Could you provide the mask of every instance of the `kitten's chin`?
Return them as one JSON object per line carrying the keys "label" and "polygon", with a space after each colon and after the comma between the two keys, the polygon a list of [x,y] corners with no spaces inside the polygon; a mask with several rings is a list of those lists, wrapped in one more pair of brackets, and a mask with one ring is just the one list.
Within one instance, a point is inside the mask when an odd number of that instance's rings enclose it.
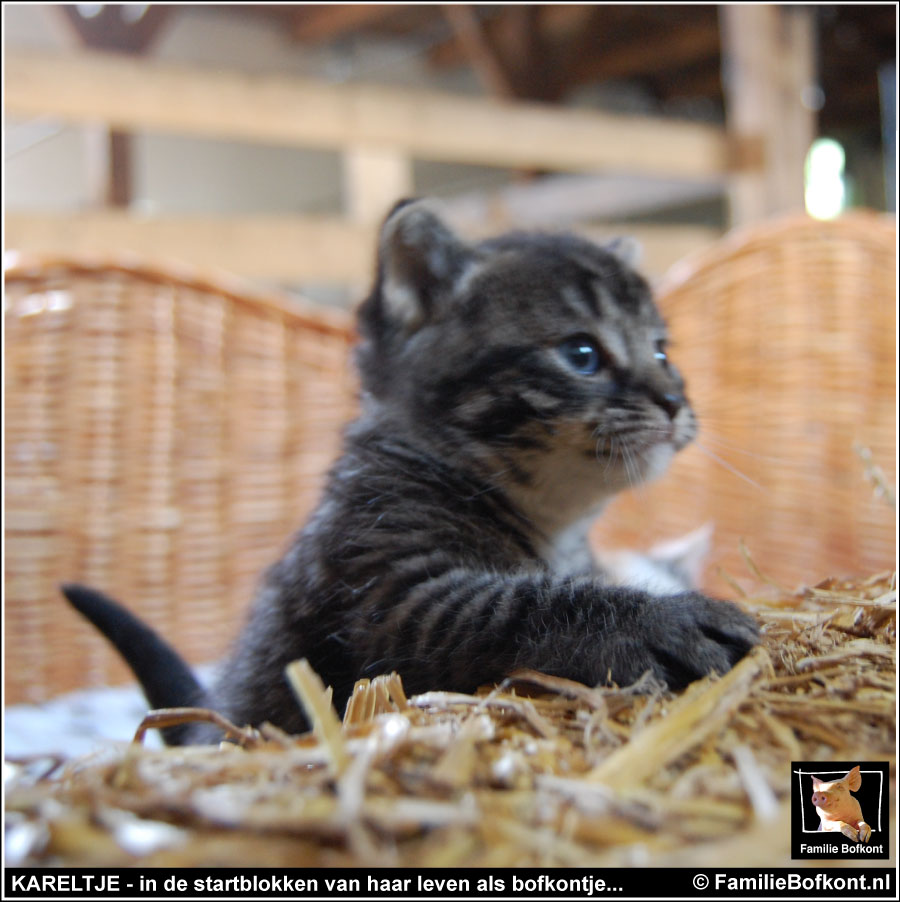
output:
{"label": "kitten's chin", "polygon": [[678,449],[674,441],[668,440],[650,445],[629,448],[625,446],[614,453],[599,457],[601,480],[607,493],[615,493],[658,478],[665,473]]}
{"label": "kitten's chin", "polygon": [[670,442],[664,442],[652,446],[641,453],[641,474],[644,481],[651,481],[661,476],[668,468],[677,450],[676,446]]}

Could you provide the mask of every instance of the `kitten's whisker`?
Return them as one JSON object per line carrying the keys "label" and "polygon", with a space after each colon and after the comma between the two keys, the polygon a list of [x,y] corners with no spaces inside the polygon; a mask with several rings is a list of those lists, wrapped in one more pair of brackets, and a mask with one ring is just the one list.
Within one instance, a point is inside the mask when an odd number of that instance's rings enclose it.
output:
{"label": "kitten's whisker", "polygon": [[[618,456],[618,451],[616,445],[615,438],[609,435],[605,440],[609,443],[609,448],[604,469],[604,476],[608,475],[610,469],[614,461]],[[600,449],[602,441],[604,443],[604,438],[601,434],[597,441],[597,456],[599,460],[602,453]]]}
{"label": "kitten's whisker", "polygon": [[627,479],[630,487],[633,489],[642,484],[639,474],[639,469],[635,461],[633,451],[624,444],[623,445],[624,458]]}
{"label": "kitten's whisker", "polygon": [[[639,475],[637,482],[631,486],[633,492],[640,497],[645,498],[647,493],[647,482],[643,477]],[[646,464],[647,462],[647,457],[645,453],[645,449],[639,449],[635,451],[635,456]]]}
{"label": "kitten's whisker", "polygon": [[628,485],[631,486],[633,483],[631,469],[631,461],[628,447],[623,443],[621,447],[622,455],[622,461]]}
{"label": "kitten's whisker", "polygon": [[744,415],[739,411],[731,409],[720,414],[706,410],[697,411],[697,419],[705,426],[711,424],[734,427],[743,429],[756,428],[760,425],[759,417],[752,412]]}
{"label": "kitten's whisker", "polygon": [[763,486],[711,450],[700,443],[695,441],[695,446],[700,451],[722,466],[731,473],[742,479],[761,491],[768,491]]}
{"label": "kitten's whisker", "polygon": [[775,464],[785,464],[789,463],[789,459],[785,457],[761,454],[747,450],[718,436],[704,432],[704,440],[720,446],[725,449],[762,461]]}

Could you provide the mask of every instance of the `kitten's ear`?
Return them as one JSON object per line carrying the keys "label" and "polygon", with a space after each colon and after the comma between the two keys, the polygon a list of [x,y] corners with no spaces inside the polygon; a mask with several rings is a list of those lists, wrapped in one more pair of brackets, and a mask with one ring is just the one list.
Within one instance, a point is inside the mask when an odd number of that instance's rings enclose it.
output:
{"label": "kitten's ear", "polygon": [[604,244],[604,248],[611,253],[624,264],[633,268],[639,265],[643,256],[643,249],[641,243],[635,238],[631,236],[619,236],[611,240]]}
{"label": "kitten's ear", "polygon": [[381,229],[378,252],[378,268],[383,312],[386,318],[411,332],[431,316],[439,292],[452,289],[474,259],[473,250],[443,223],[435,212],[431,202],[423,200],[406,200],[398,203],[387,217]]}

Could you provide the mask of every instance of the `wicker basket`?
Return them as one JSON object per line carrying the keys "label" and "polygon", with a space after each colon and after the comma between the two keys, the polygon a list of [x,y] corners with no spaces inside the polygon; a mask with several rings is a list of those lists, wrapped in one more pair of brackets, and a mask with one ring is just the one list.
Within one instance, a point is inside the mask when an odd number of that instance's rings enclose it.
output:
{"label": "wicker basket", "polygon": [[861,212],[829,223],[796,217],[733,233],[699,256],[673,268],[658,295],[673,332],[672,357],[685,375],[702,426],[698,444],[685,450],[662,481],[614,502],[596,533],[599,543],[645,547],[654,540],[678,535],[710,520],[715,524],[714,553],[706,578],[710,590],[735,595],[718,567],[735,576],[751,575],[738,545],[743,537],[752,559],[765,575],[789,587],[834,575],[859,575],[895,567],[895,510],[874,492],[855,444],[871,451],[872,459],[893,483],[896,464],[896,227],[893,219]]}
{"label": "wicker basket", "polygon": [[349,317],[301,308],[277,299],[249,296],[238,286],[142,265],[45,260],[16,264],[6,272],[6,702],[37,701],[64,690],[126,681],[128,672],[105,642],[67,607],[56,587],[62,581],[82,581],[118,596],[165,635],[194,663],[217,659],[234,635],[262,570],[273,561],[314,504],[323,475],[338,450],[340,429],[354,409],[355,389],[347,358],[352,335]]}

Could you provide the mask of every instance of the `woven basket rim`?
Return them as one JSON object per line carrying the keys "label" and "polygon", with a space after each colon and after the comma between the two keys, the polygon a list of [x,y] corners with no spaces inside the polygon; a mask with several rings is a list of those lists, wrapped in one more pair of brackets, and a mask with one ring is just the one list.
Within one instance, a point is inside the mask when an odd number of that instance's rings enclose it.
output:
{"label": "woven basket rim", "polygon": [[324,306],[302,297],[294,298],[276,290],[261,290],[240,277],[223,271],[211,271],[186,264],[151,260],[136,254],[71,255],[30,252],[7,251],[4,256],[4,282],[39,282],[50,270],[63,271],[81,275],[89,274],[101,276],[105,273],[123,274],[150,283],[173,284],[185,289],[220,295],[230,301],[244,306],[265,307],[298,321],[316,331],[346,336],[355,334],[353,317],[350,312]]}
{"label": "woven basket rim", "polygon": [[782,236],[796,235],[815,230],[842,229],[853,231],[859,236],[882,240],[892,235],[891,241],[896,242],[896,218],[893,214],[867,209],[857,209],[848,212],[833,220],[816,219],[804,213],[792,213],[734,228],[713,243],[688,255],[671,266],[656,285],[656,294],[661,297],[679,289],[708,270],[719,267],[725,262],[750,251],[760,244],[770,246]]}

